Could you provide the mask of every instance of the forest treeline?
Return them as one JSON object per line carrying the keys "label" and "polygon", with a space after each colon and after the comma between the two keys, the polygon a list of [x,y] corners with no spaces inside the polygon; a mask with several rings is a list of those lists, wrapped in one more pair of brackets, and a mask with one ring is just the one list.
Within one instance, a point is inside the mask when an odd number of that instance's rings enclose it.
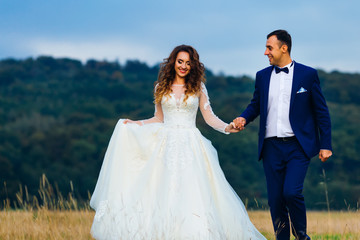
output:
{"label": "forest treeline", "polygon": [[[20,59],[4,59],[0,61],[0,183],[0,200],[2,205],[5,198],[16,202],[15,194],[26,186],[29,196],[38,195],[39,180],[43,172],[55,186],[55,190],[65,194],[70,191],[70,181],[79,199],[88,200],[94,188],[105,151],[115,125],[119,118],[141,119],[150,118],[154,114],[153,95],[154,82],[157,78],[159,66],[151,66],[136,60],[124,63],[90,60],[85,63],[73,59],[42,56],[37,58]],[[304,191],[307,207],[311,209],[326,209],[328,204],[331,209],[359,209],[360,197],[360,155],[356,153],[360,148],[360,74],[318,71],[322,88],[328,104],[332,121],[334,156],[327,162],[322,164],[318,158],[312,159],[305,182]],[[267,207],[266,184],[261,162],[257,161],[257,142],[258,122],[252,123],[242,133],[225,135],[215,131],[205,123],[199,113],[196,124],[205,137],[209,139],[218,151],[220,163],[228,180],[247,206],[251,208],[263,208]],[[216,75],[207,69],[206,74],[208,91],[214,112],[225,121],[230,122],[243,111],[251,99],[255,80],[247,76],[236,76]]]}

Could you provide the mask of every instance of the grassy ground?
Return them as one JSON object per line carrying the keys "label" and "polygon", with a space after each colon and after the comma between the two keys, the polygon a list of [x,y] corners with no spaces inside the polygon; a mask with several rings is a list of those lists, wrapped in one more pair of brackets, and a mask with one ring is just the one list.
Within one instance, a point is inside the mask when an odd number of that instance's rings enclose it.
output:
{"label": "grassy ground", "polygon": [[[3,200],[0,209],[0,240],[76,240],[91,239],[90,230],[95,212],[90,210],[89,201],[84,201],[80,202],[75,198],[71,182],[71,191],[67,196],[63,196],[50,184],[45,175],[43,175],[40,180],[39,193],[38,197],[28,195],[26,187],[20,186],[19,192],[16,194],[17,202],[12,203],[17,210],[12,210],[9,199]],[[350,211],[308,212],[308,233],[313,240],[327,240],[360,239],[360,210]],[[269,211],[261,210],[263,211],[248,211],[250,218],[259,231],[268,239],[274,239],[274,236]]]}
{"label": "grassy ground", "polygon": [[90,229],[94,214],[92,211],[61,211],[40,210],[36,211],[0,211],[0,239],[3,240],[45,240],[58,240],[62,239],[67,240],[74,239],[78,240],[85,239],[92,239],[90,233]]}
{"label": "grassy ground", "polygon": [[[312,211],[307,212],[308,229],[308,233],[313,240],[331,240],[356,239],[360,239],[360,211],[347,211],[343,212],[337,211],[326,212]],[[259,231],[265,235],[267,239],[274,239],[271,220],[269,211],[250,211],[249,215],[252,221]]]}
{"label": "grassy ground", "polygon": [[[24,240],[43,240],[74,239],[78,240],[85,239],[91,239],[90,230],[94,214],[94,211],[84,210],[74,211],[46,210],[19,210],[18,211],[4,210],[0,211],[0,240],[15,240],[19,239]],[[313,240],[324,239],[334,239],[338,240],[347,239],[360,239],[360,211],[354,212],[308,212],[308,231]],[[267,239],[274,239],[270,216],[268,211],[250,211],[249,215],[256,227],[265,235]]]}

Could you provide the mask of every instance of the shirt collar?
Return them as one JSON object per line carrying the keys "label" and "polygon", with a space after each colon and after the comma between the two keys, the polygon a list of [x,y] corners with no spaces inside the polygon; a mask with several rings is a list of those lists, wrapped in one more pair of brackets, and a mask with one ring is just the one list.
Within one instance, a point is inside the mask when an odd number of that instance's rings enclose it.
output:
{"label": "shirt collar", "polygon": [[289,69],[294,67],[294,61],[292,61],[292,62],[285,66],[284,65],[284,69],[286,67],[290,68]]}

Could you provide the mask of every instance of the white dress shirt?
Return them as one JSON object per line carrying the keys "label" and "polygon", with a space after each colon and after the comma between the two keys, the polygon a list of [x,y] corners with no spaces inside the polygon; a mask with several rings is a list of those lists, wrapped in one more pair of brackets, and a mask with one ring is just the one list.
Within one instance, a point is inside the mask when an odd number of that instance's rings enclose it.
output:
{"label": "white dress shirt", "polygon": [[275,68],[273,69],[270,80],[268,100],[267,115],[266,129],[265,138],[274,137],[290,137],[294,136],[294,134],[289,121],[290,102],[292,86],[294,69],[294,65],[293,62],[285,66],[289,68],[289,74],[282,71],[278,73],[275,72]]}

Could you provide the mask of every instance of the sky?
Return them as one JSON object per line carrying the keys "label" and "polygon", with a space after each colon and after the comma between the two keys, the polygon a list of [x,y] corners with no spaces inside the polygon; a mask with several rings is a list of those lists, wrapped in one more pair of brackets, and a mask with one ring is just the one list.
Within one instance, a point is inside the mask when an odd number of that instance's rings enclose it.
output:
{"label": "sky", "polygon": [[21,0],[0,0],[0,59],[11,58],[22,59],[41,56],[68,57],[85,62],[89,59],[117,61],[124,65],[127,60],[139,60],[151,66],[159,63],[168,56],[174,47],[181,44],[192,45],[198,52],[206,68],[217,74],[222,73],[235,76],[244,75],[255,76],[257,71],[269,65],[267,58],[264,54],[267,34],[277,29],[285,29],[292,35],[293,43],[291,56],[295,61],[330,72],[334,70],[352,73],[360,73],[360,13],[360,1],[356,0],[333,1],[325,0],[277,1],[253,0],[222,0],[184,0],[180,1],[162,0]]}

